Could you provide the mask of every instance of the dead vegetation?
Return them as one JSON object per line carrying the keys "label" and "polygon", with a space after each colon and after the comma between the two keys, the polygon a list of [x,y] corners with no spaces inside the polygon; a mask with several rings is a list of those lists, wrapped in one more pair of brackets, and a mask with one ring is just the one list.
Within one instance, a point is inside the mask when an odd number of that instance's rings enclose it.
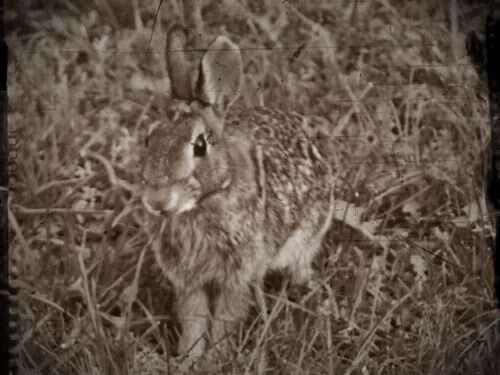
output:
{"label": "dead vegetation", "polygon": [[[270,275],[266,288],[268,311],[256,310],[234,338],[234,357],[221,359],[220,367],[203,372],[239,374],[254,368],[258,373],[301,374],[498,374],[500,345],[498,311],[494,308],[490,242],[493,235],[483,198],[483,155],[489,138],[486,95],[459,42],[452,49],[448,23],[430,1],[353,1],[270,1],[225,0],[211,3],[202,10],[209,34],[227,33],[243,50],[247,86],[237,106],[270,105],[315,116],[324,150],[339,174],[338,219],[317,262],[323,287],[307,295],[288,292],[280,275]],[[21,374],[164,374],[175,351],[175,321],[170,313],[173,295],[154,264],[143,222],[147,219],[132,188],[137,183],[143,141],[149,127],[175,115],[178,104],[170,98],[164,58],[165,29],[182,15],[181,1],[164,1],[155,21],[160,2],[130,1],[100,1],[101,9],[79,1],[62,5],[54,1],[52,13],[32,5],[23,26],[10,31],[9,102],[8,122],[18,138],[17,169],[11,179],[10,222],[12,257],[18,269],[19,302],[22,332],[19,350]],[[464,27],[474,24],[471,16],[459,23],[452,40],[463,40]],[[262,347],[267,352],[267,372],[260,368]]]}

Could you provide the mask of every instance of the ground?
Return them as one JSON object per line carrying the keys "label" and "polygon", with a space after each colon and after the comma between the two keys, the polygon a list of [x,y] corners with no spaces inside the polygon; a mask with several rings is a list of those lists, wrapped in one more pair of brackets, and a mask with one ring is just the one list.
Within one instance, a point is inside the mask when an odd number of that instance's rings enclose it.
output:
{"label": "ground", "polygon": [[[464,31],[480,27],[481,14],[462,2],[456,32],[451,29],[446,5],[434,8],[432,1],[292,1],[208,0],[202,14],[210,36],[225,33],[242,48],[247,82],[237,106],[266,105],[300,112],[319,119],[322,148],[334,167],[338,183],[338,215],[316,264],[322,286],[308,294],[290,295],[280,275],[270,275],[266,283],[267,313],[255,309],[235,339],[233,355],[210,373],[242,373],[248,368],[264,374],[258,365],[264,348],[268,374],[499,374],[499,320],[492,289],[491,226],[484,201],[484,158],[489,138],[487,92],[464,53]],[[164,374],[175,344],[175,322],[171,313],[173,298],[169,285],[154,265],[144,225],[145,215],[131,186],[137,183],[145,135],[152,124],[174,116],[179,104],[171,98],[164,58],[165,30],[181,16],[180,1],[120,1],[95,2],[51,2],[44,9],[39,2],[24,2],[25,20],[13,22],[21,10],[11,11],[6,19],[10,52],[8,121],[14,151],[9,212],[11,255],[16,274],[21,332],[19,350],[21,374]]]}

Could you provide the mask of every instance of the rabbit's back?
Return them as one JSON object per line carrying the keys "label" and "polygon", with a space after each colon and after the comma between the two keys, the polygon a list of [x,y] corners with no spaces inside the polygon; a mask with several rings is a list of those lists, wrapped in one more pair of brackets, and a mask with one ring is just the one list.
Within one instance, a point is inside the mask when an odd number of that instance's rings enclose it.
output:
{"label": "rabbit's back", "polygon": [[[264,196],[265,218],[264,232],[271,247],[278,249],[296,228],[306,223],[309,217],[311,226],[318,225],[329,210],[332,178],[332,170],[321,154],[318,146],[310,133],[310,129],[314,128],[313,119],[293,112],[286,112],[266,107],[260,107],[247,110],[229,112],[225,124],[228,136],[247,138],[252,145],[251,151],[256,173],[256,181],[262,196]],[[311,212],[312,207],[319,212]],[[264,186],[260,186],[261,181],[264,181]]]}

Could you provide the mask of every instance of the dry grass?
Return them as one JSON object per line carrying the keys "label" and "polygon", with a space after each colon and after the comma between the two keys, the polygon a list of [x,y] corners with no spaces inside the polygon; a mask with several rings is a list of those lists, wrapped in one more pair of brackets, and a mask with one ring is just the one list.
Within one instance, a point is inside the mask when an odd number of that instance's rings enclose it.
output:
{"label": "dry grass", "polygon": [[[265,104],[323,117],[319,138],[339,177],[339,215],[317,264],[323,287],[308,294],[291,294],[277,275],[270,275],[266,288],[268,311],[256,310],[234,338],[234,357],[221,359],[220,367],[204,373],[243,373],[263,362],[259,349],[266,349],[268,374],[500,374],[500,341],[498,312],[494,309],[489,242],[492,236],[483,199],[483,154],[488,141],[487,103],[476,74],[460,49],[450,49],[450,34],[445,23],[423,2],[375,1],[318,1],[314,2],[227,0],[207,6],[203,14],[212,35],[224,31],[243,48],[247,87],[237,105]],[[11,253],[19,270],[18,286],[22,333],[19,353],[21,368],[35,374],[163,374],[174,352],[176,325],[171,313],[173,295],[154,264],[144,223],[146,218],[131,187],[137,182],[143,140],[149,125],[173,117],[178,104],[170,99],[164,60],[165,29],[180,15],[177,1],[165,1],[153,35],[152,26],[159,1],[139,2],[137,7],[108,2],[126,15],[114,12],[115,21],[74,1],[50,13],[33,10],[23,28],[10,32],[11,63],[9,67],[9,126],[16,129],[19,147],[10,205]],[[141,22],[127,13],[135,9]]]}

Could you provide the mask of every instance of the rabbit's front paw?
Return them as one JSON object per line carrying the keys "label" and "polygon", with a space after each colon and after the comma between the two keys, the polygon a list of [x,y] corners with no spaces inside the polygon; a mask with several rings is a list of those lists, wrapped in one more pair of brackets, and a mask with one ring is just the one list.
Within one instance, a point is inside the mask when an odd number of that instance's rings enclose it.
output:
{"label": "rabbit's front paw", "polygon": [[169,373],[182,375],[185,374],[191,374],[195,372],[200,367],[197,361],[190,357],[186,358],[182,358],[176,357],[178,358],[171,358],[169,362]]}
{"label": "rabbit's front paw", "polygon": [[318,274],[314,272],[310,278],[301,283],[292,282],[288,291],[288,299],[298,305],[293,310],[292,314],[295,327],[297,331],[300,331],[308,317],[312,313],[316,312],[321,298],[322,284]]}
{"label": "rabbit's front paw", "polygon": [[173,357],[169,363],[170,367],[170,373],[174,374],[185,375],[183,374],[211,373],[217,370],[218,366],[220,365],[217,361],[217,357],[212,350],[209,350],[201,356],[183,356],[174,358]]}

